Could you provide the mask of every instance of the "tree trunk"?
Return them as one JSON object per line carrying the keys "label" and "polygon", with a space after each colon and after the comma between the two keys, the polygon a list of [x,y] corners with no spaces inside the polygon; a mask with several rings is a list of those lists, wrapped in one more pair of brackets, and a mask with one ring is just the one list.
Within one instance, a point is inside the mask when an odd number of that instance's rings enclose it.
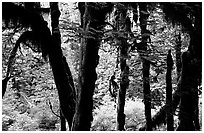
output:
{"label": "tree trunk", "polygon": [[50,43],[51,43],[50,47],[53,47],[48,51],[49,59],[52,69],[56,86],[58,90],[58,92],[60,103],[60,107],[62,111],[63,116],[65,117],[68,122],[69,126],[69,130],[71,129],[73,117],[74,116],[76,100],[76,96],[74,86],[72,86],[70,81],[71,73],[68,73],[69,67],[67,63],[66,64],[66,59],[64,59],[61,48],[61,37],[58,25],[59,24],[59,20],[60,12],[58,8],[58,3],[56,2],[52,2],[50,3],[51,11],[51,17],[52,33],[52,37],[49,39],[51,40]]}
{"label": "tree trunk", "polygon": [[196,95],[195,90],[197,89],[196,78],[194,75],[195,74],[196,76],[194,65],[189,63],[190,59],[190,56],[188,52],[184,52],[182,55],[182,65],[181,82],[181,99],[180,103],[179,120],[180,120],[179,127],[176,129],[179,131],[191,131],[195,130],[195,127],[193,122],[194,118],[194,114],[196,101]]}
{"label": "tree trunk", "polygon": [[61,131],[66,131],[66,120],[62,113],[61,109],[60,112],[60,119]]}
{"label": "tree trunk", "polygon": [[[91,123],[93,119],[92,113],[93,105],[93,95],[95,87],[95,82],[97,78],[96,70],[95,70],[98,64],[99,58],[98,52],[100,44],[100,35],[97,31],[96,33],[95,30],[100,31],[98,30],[102,30],[105,18],[105,16],[107,12],[106,6],[101,8],[100,3],[79,3],[79,8],[81,15],[82,21],[81,19],[83,29],[86,36],[84,36],[82,41],[81,48],[81,65],[79,79],[80,87],[78,101],[75,114],[73,123],[72,130],[77,131],[89,131],[91,126]],[[87,33],[91,31],[92,33],[91,38],[87,36],[91,36]],[[96,29],[94,30],[92,32],[92,29]]]}
{"label": "tree trunk", "polygon": [[[125,117],[124,110],[125,102],[126,90],[128,89],[129,83],[129,78],[128,80],[129,72],[129,68],[127,64],[126,65],[126,60],[128,57],[128,46],[127,39],[123,38],[119,40],[120,42],[120,63],[121,73],[120,78],[121,76],[120,86],[118,94],[117,112],[117,130],[121,130],[119,131],[125,130],[124,125],[125,127]],[[123,30],[125,32],[130,32],[130,28],[131,23],[129,17],[126,17],[126,10],[125,10],[118,16],[122,16],[120,18],[120,20],[122,23],[123,24],[118,27],[125,27],[122,29],[119,30]]]}
{"label": "tree trunk", "polygon": [[194,30],[190,31],[190,39],[191,37],[189,48],[188,46],[188,51],[183,53],[182,56],[182,63],[181,84],[181,98],[180,105],[179,120],[180,122],[177,130],[182,131],[192,131],[196,129],[197,122],[195,120],[195,112],[198,105],[198,86],[202,83],[200,83],[202,76],[202,25],[202,18],[201,11],[200,11],[196,13],[195,18]]}
{"label": "tree trunk", "polygon": [[[146,130],[150,131],[152,130],[152,126],[151,113],[151,96],[149,76],[150,62],[145,59],[143,59],[143,89],[144,99],[145,111],[145,115],[147,126]],[[147,14],[147,7],[145,3],[139,3],[140,16],[140,20],[141,34],[144,35],[147,31],[146,27],[147,25],[147,21],[149,14]],[[142,36],[142,42],[141,42],[143,46],[141,50],[140,48],[139,51],[142,51],[144,54],[147,50],[147,43],[149,36]],[[145,56],[147,56],[146,54]]]}
{"label": "tree trunk", "polygon": [[176,43],[175,49],[176,51],[176,61],[177,75],[177,79],[178,81],[181,73],[181,37],[180,32],[178,36],[177,34]]}
{"label": "tree trunk", "polygon": [[127,52],[126,50],[124,51],[122,49],[126,49],[128,49],[124,47],[127,47],[127,43],[126,42],[122,42],[123,44],[121,45],[123,45],[121,49],[121,57],[120,59],[121,73],[121,77],[120,86],[118,94],[117,112],[117,130],[121,130],[119,131],[125,130],[124,126],[125,124],[125,118],[126,114],[125,116],[124,111],[125,101],[126,91],[129,85],[129,81],[128,77],[129,73],[129,68],[126,63],[126,59],[124,57],[124,52],[123,54],[122,51],[125,52],[126,52],[125,54],[127,54]]}
{"label": "tree trunk", "polygon": [[173,66],[173,60],[171,55],[171,51],[169,50],[167,57],[167,66],[166,81],[166,103],[167,109],[166,113],[167,125],[167,131],[173,131],[174,129],[174,125],[173,127],[174,123],[173,116],[172,99],[172,81],[171,74]]}
{"label": "tree trunk", "polygon": [[24,31],[26,32],[23,32],[16,42],[14,47],[11,52],[10,56],[8,60],[7,70],[6,72],[6,76],[2,81],[2,99],[6,91],[7,85],[8,82],[11,77],[13,69],[13,66],[12,66],[15,62],[15,58],[17,51],[20,46],[21,42],[25,42],[28,38],[32,38],[33,35],[32,32],[28,31]]}
{"label": "tree trunk", "polygon": [[147,128],[146,129],[147,131],[151,131],[152,129],[151,111],[151,95],[149,80],[149,73],[150,65],[148,61],[147,60],[143,60],[143,90],[144,88],[143,92],[144,96],[145,114]]}
{"label": "tree trunk", "polygon": [[197,94],[196,99],[196,101],[194,115],[194,122],[195,128],[198,132],[200,130],[199,117],[199,105],[198,107],[199,103],[199,98]]}
{"label": "tree trunk", "polygon": [[[167,106],[166,104],[162,107],[161,108],[153,117],[152,120],[152,127],[155,128],[158,126],[160,126],[163,122],[165,125],[166,121],[166,116]],[[173,95],[172,106],[173,109],[172,110],[173,114],[176,110],[178,105],[179,105],[180,99],[180,81],[179,79],[177,86],[177,88]],[[139,129],[139,130],[144,131],[142,130],[146,130],[147,125],[145,124],[144,126]]]}

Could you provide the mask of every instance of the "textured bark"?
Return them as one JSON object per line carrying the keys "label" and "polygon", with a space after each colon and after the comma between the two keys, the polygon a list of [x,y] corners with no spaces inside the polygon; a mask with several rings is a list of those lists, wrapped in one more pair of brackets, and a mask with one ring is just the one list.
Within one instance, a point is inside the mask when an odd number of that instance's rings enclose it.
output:
{"label": "textured bark", "polygon": [[[145,111],[145,115],[147,126],[146,130],[151,131],[152,129],[151,111],[151,96],[149,75],[150,63],[145,59],[143,59],[143,91],[144,99]],[[140,19],[141,34],[144,35],[147,31],[146,27],[147,25],[147,21],[149,14],[143,13],[146,12],[147,12],[147,7],[146,3],[139,3],[140,17],[139,21]],[[145,53],[147,49],[147,44],[148,36],[142,36],[142,42],[141,42],[143,46],[141,50],[140,48],[139,51],[143,51],[141,52]]]}
{"label": "textured bark", "polygon": [[179,34],[176,39],[176,44],[175,48],[176,52],[176,61],[177,75],[177,81],[179,79],[181,71],[181,35]]}
{"label": "textured bark", "polygon": [[[119,39],[120,53],[120,64],[121,72],[120,79],[121,77],[120,85],[118,93],[117,111],[117,130],[121,130],[119,131],[125,130],[124,125],[125,127],[125,119],[126,115],[124,113],[125,100],[126,92],[127,88],[128,90],[129,82],[129,78],[128,80],[129,72],[129,68],[126,62],[128,55],[128,46],[127,39],[123,38],[121,38]],[[121,9],[120,13],[118,14],[119,18],[120,19],[115,21],[121,22],[117,25],[119,26],[119,31],[121,30],[125,32],[130,32],[131,26],[130,28],[131,23],[129,17],[126,17],[126,14],[127,10],[125,9]],[[127,37],[127,34],[124,34],[124,37]]]}
{"label": "textured bark", "polygon": [[60,107],[62,111],[63,116],[65,117],[68,122],[69,127],[69,131],[71,129],[73,117],[74,116],[76,100],[76,96],[74,86],[72,86],[70,81],[71,73],[68,73],[69,69],[69,67],[67,63],[66,64],[66,60],[63,56],[61,48],[61,37],[58,25],[59,24],[59,20],[60,12],[58,8],[58,3],[56,2],[52,2],[54,3],[50,3],[51,11],[51,19],[52,33],[52,37],[49,39],[52,41],[50,41],[52,49],[49,49],[48,53],[49,57],[49,59],[52,69],[56,86],[58,90],[58,92],[60,103]]}
{"label": "textured bark", "polygon": [[[73,123],[72,130],[77,131],[89,131],[91,126],[91,123],[93,119],[92,113],[93,105],[93,95],[95,87],[95,82],[97,78],[96,70],[95,70],[98,63],[99,57],[98,53],[100,42],[100,37],[101,35],[93,30],[92,29],[98,30],[102,30],[105,18],[105,16],[107,12],[107,7],[102,7],[101,8],[100,3],[79,3],[79,8],[81,15],[82,22],[81,24],[85,33],[87,33],[86,36],[83,37],[81,47],[81,65],[79,79],[80,87],[78,101],[75,114]],[[88,30],[92,32],[92,38],[87,38]]]}
{"label": "textured bark", "polygon": [[179,120],[180,122],[177,130],[182,131],[192,131],[196,129],[195,125],[198,125],[198,121],[194,118],[197,117],[195,113],[197,109],[198,103],[198,87],[201,83],[202,73],[202,32],[202,15],[201,10],[196,10],[195,17],[195,21],[194,28],[195,29],[190,31],[190,39],[191,37],[189,48],[188,46],[188,51],[183,53],[182,56],[182,63],[181,84],[181,98],[180,105]]}
{"label": "textured bark", "polygon": [[167,125],[167,131],[173,131],[174,129],[174,125],[173,127],[174,123],[173,116],[172,99],[172,80],[171,76],[173,65],[173,60],[171,55],[171,51],[169,50],[167,57],[167,66],[166,81],[166,103],[167,109],[166,113]]}
{"label": "textured bark", "polygon": [[195,69],[192,63],[191,65],[189,62],[191,60],[188,52],[184,52],[182,55],[182,65],[181,82],[181,99],[180,103],[179,120],[180,120],[179,127],[176,129],[179,131],[191,131],[195,130],[195,127],[193,122],[194,118],[194,113],[196,101],[196,95],[195,90],[197,89],[196,78],[195,76],[196,74],[194,70]]}
{"label": "textured bark", "polygon": [[[125,117],[124,110],[125,102],[126,90],[128,89],[129,83],[129,78],[128,80],[129,72],[129,68],[126,63],[126,59],[124,59],[124,55],[122,52],[121,55],[122,57],[120,58],[121,70],[121,79],[120,86],[118,94],[117,113],[117,130],[121,130],[119,131],[126,130],[124,129],[125,121]],[[121,50],[122,49],[124,48],[122,47],[127,47],[127,44],[128,43],[125,43],[121,45],[126,45],[126,46],[122,46]]]}

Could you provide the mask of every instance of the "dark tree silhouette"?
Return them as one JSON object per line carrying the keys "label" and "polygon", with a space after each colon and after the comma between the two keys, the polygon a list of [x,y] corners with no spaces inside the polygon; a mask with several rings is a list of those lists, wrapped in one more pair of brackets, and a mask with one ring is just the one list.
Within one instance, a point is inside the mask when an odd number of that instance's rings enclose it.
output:
{"label": "dark tree silhouette", "polygon": [[176,34],[176,44],[175,48],[176,52],[176,61],[177,75],[177,79],[178,81],[181,73],[181,42],[182,44],[181,40],[181,36],[180,32],[177,36]]}
{"label": "dark tree silhouette", "polygon": [[[120,64],[121,72],[120,79],[121,77],[120,85],[118,93],[117,111],[117,130],[121,130],[119,131],[125,130],[124,125],[125,127],[125,119],[126,115],[124,113],[125,100],[126,92],[127,88],[128,90],[129,82],[129,78],[128,80],[129,72],[129,67],[126,62],[126,60],[128,57],[128,47],[129,47],[127,42],[128,32],[130,33],[131,25],[131,23],[129,18],[127,15],[127,9],[123,8],[119,8],[121,9],[117,9],[116,19],[117,27],[119,32],[122,31],[124,36],[124,37],[117,38],[118,40],[120,51]],[[122,3],[125,5],[127,4]]]}
{"label": "dark tree silhouette", "polygon": [[58,3],[56,2],[52,2],[50,3],[51,13],[51,20],[52,32],[51,41],[52,41],[50,45],[51,45],[52,49],[49,50],[49,59],[52,69],[56,86],[57,87],[60,101],[60,107],[63,115],[66,119],[68,122],[69,126],[69,130],[71,130],[73,117],[74,117],[76,100],[76,94],[71,73],[65,57],[63,56],[61,48],[61,37],[58,25],[59,23],[60,12],[58,7]]}
{"label": "dark tree silhouette", "polygon": [[[143,91],[144,99],[145,111],[145,115],[147,126],[146,124],[147,128],[145,128],[149,131],[153,130],[152,129],[151,111],[151,99],[150,82],[149,76],[150,62],[144,58],[143,59]],[[147,50],[147,43],[149,36],[145,36],[144,34],[148,31],[146,27],[147,25],[147,20],[149,15],[147,9],[147,4],[145,3],[139,3],[140,18],[138,19],[140,20],[141,34],[143,35],[142,38],[142,42],[141,42],[143,46],[142,49],[138,49],[144,54]]]}
{"label": "dark tree silhouette", "polygon": [[173,131],[174,129],[173,111],[172,102],[172,81],[171,74],[173,67],[173,60],[171,54],[171,50],[168,51],[167,60],[167,65],[166,80],[166,104],[167,108],[166,115],[167,127],[167,131]]}
{"label": "dark tree silhouette", "polygon": [[81,50],[81,61],[80,66],[81,64],[79,79],[80,89],[78,93],[78,101],[74,118],[72,129],[73,130],[77,131],[78,130],[86,131],[90,130],[92,120],[93,120],[92,112],[93,106],[93,95],[95,87],[95,83],[97,76],[95,69],[98,64],[99,58],[98,51],[100,43],[101,37],[101,33],[96,31],[100,31],[103,29],[105,22],[104,24],[106,14],[112,10],[112,5],[109,3],[79,3],[79,9],[81,16],[81,26],[85,35],[82,39]]}
{"label": "dark tree silhouette", "polygon": [[[173,20],[173,22],[178,22],[189,32],[190,38],[190,44],[187,51],[183,53],[182,54],[182,59],[181,57],[182,63],[181,75],[180,88],[181,86],[180,95],[180,99],[181,97],[180,103],[179,110],[180,108],[179,115],[179,121],[180,119],[179,127],[176,129],[182,131],[186,130],[188,131],[195,130],[195,112],[197,104],[198,90],[198,86],[200,85],[202,69],[201,70],[202,58],[202,25],[202,14],[201,9],[202,11],[202,7],[201,3],[165,3],[164,6],[164,11],[166,15],[166,16],[169,20]],[[190,10],[189,10],[185,7],[191,7]],[[193,17],[188,17],[189,15]],[[194,17],[194,19],[191,18]]]}
{"label": "dark tree silhouette", "polygon": [[[51,3],[52,28],[52,34],[53,32],[52,36],[50,30],[47,26],[47,23],[40,14],[39,10],[35,11],[32,7],[33,3],[31,3],[27,4],[28,9],[16,4],[8,2],[3,2],[2,5],[2,17],[5,22],[6,27],[9,27],[10,23],[9,24],[10,20],[16,23],[16,25],[20,25],[22,27],[30,27],[32,31],[25,31],[27,32],[29,36],[28,40],[35,40],[39,43],[33,43],[32,45],[36,47],[39,47],[40,51],[42,51],[42,56],[46,59],[48,55],[52,69],[54,77],[55,82],[58,90],[59,95],[60,105],[63,115],[66,119],[68,122],[70,127],[72,122],[75,106],[75,92],[74,88],[71,84],[71,80],[68,78],[72,75],[69,75],[68,70],[68,66],[63,58],[61,47],[60,34],[58,26],[58,21],[60,14],[57,3]],[[20,41],[19,43],[23,42],[19,40]],[[12,12],[10,11],[12,8]],[[26,33],[24,31],[24,33],[22,35]]]}
{"label": "dark tree silhouette", "polygon": [[[179,116],[180,122],[179,126],[177,130],[195,130],[195,125],[199,125],[197,120],[198,114],[195,118],[195,112],[198,112],[196,108],[198,102],[197,88],[200,84],[202,71],[201,67],[202,61],[202,27],[201,21],[202,15],[201,14],[202,5],[198,1],[194,3],[160,3],[161,7],[162,7],[165,14],[167,20],[181,25],[185,30],[189,32],[190,38],[191,38],[189,47],[187,52],[183,54],[181,74],[177,84],[177,88],[173,95],[172,108],[173,106],[173,112],[175,112],[178,105],[180,102],[180,112]],[[154,127],[166,122],[165,118],[167,107],[165,104],[160,110],[152,119],[153,128]],[[146,129],[146,125],[139,129],[144,130]],[[195,18],[194,20],[190,18]],[[191,17],[187,17],[190,15]],[[181,103],[180,101],[181,98]]]}

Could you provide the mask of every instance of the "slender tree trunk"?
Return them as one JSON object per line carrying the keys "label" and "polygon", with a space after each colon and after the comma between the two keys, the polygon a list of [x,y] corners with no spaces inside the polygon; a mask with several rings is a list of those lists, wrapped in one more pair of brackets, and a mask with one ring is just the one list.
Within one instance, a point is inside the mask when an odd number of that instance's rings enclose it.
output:
{"label": "slender tree trunk", "polygon": [[167,57],[167,66],[166,81],[166,103],[167,109],[166,113],[167,123],[167,131],[173,131],[174,129],[174,125],[173,127],[174,122],[173,118],[173,114],[172,99],[172,81],[171,74],[173,66],[173,60],[171,55],[171,51],[169,50]]}
{"label": "slender tree trunk", "polygon": [[144,97],[145,113],[146,123],[147,127],[146,129],[147,131],[151,131],[152,129],[151,111],[151,94],[149,80],[149,73],[150,65],[148,61],[147,60],[143,60],[143,86],[144,90],[143,91]]}
{"label": "slender tree trunk", "polygon": [[[153,117],[152,120],[152,127],[155,128],[163,123],[166,123],[166,116],[167,106],[166,104],[162,107],[161,108]],[[176,91],[173,93],[172,106],[173,109],[172,110],[173,114],[175,112],[179,104],[180,100],[180,79],[178,82]],[[142,130],[140,131],[146,130],[147,125],[146,124],[139,129],[140,130]]]}
{"label": "slender tree trunk", "polygon": [[2,81],[2,99],[6,91],[7,85],[8,82],[11,77],[13,69],[13,66],[12,66],[15,62],[15,58],[17,51],[20,46],[21,42],[25,42],[27,39],[28,38],[32,38],[33,35],[32,32],[28,31],[25,31],[25,33],[24,31],[16,42],[14,47],[11,52],[10,56],[8,60],[8,64],[7,69],[6,76]]}
{"label": "slender tree trunk", "polygon": [[[129,67],[126,62],[126,61],[128,57],[128,51],[129,45],[128,47],[127,39],[123,38],[121,38],[119,39],[120,53],[120,59],[121,77],[120,86],[118,94],[117,119],[117,130],[121,130],[119,131],[125,130],[124,125],[125,127],[125,117],[124,110],[125,102],[126,90],[128,89],[129,83],[129,78],[128,80],[129,72]],[[128,36],[131,31],[131,23],[129,18],[127,15],[127,9],[117,9],[119,10],[119,14],[116,14],[120,17],[115,17],[120,19],[115,21],[117,21],[116,26],[117,24],[118,31],[122,31],[126,33],[122,34],[126,37],[128,37]]]}
{"label": "slender tree trunk", "polygon": [[[119,131],[125,130],[124,125],[125,127],[125,117],[124,110],[125,102],[126,90],[128,89],[129,83],[129,78],[128,80],[129,72],[129,68],[127,64],[126,65],[126,60],[128,57],[128,44],[126,39],[125,38],[121,38],[123,39],[120,39],[120,60],[121,76],[120,86],[118,94],[117,112],[117,130],[121,130]],[[121,16],[120,19],[120,20],[122,23],[123,24],[118,27],[123,27],[119,30],[122,30],[126,32],[130,32],[130,28],[131,23],[129,17],[126,17],[126,11],[128,10],[124,10],[119,16]]]}
{"label": "slender tree trunk", "polygon": [[[145,114],[147,126],[146,130],[147,129],[149,131],[153,130],[152,129],[151,111],[151,96],[149,76],[150,62],[145,59],[143,59],[143,88],[144,100],[145,110]],[[147,14],[147,8],[146,3],[139,3],[140,16],[140,20],[141,34],[144,35],[147,31],[146,27],[147,25],[147,21],[149,14]],[[139,50],[145,53],[147,49],[147,45],[148,37],[146,36],[142,36],[142,41],[143,49],[141,49]]]}
{"label": "slender tree trunk", "polygon": [[[195,125],[195,129],[198,131],[200,130],[200,124],[199,124],[199,106],[198,106],[199,105],[199,97],[198,97],[198,94],[197,95],[195,98],[196,98],[195,111],[194,111],[194,125]],[[198,93],[198,92],[197,92]]]}
{"label": "slender tree trunk", "polygon": [[87,37],[88,33],[89,32],[93,29],[98,30],[102,30],[105,18],[105,16],[107,12],[107,7],[102,7],[97,4],[101,4],[99,3],[79,3],[79,8],[80,12],[83,17],[82,21],[83,29],[86,34],[83,38],[81,49],[81,58],[80,79],[79,84],[80,82],[80,87],[78,101],[75,114],[73,123],[72,130],[77,131],[89,131],[91,126],[91,123],[93,119],[92,113],[93,105],[93,95],[95,87],[95,82],[97,78],[96,70],[95,70],[98,64],[99,58],[98,52],[100,43],[100,34],[94,31],[92,31],[92,38]]}
{"label": "slender tree trunk", "polygon": [[52,33],[52,37],[49,39],[52,41],[50,41],[52,49],[49,49],[49,59],[52,69],[56,86],[58,90],[59,97],[60,103],[60,107],[62,111],[63,116],[65,117],[68,122],[69,126],[69,130],[71,129],[73,117],[74,116],[76,100],[76,96],[74,86],[72,86],[70,81],[71,73],[68,73],[69,67],[64,58],[62,53],[61,46],[61,37],[58,25],[59,23],[59,19],[60,13],[57,2],[52,2],[50,3],[51,11],[51,19]]}
{"label": "slender tree trunk", "polygon": [[176,51],[176,61],[177,75],[177,79],[178,81],[181,73],[181,37],[180,32],[178,36],[177,34],[176,43],[175,49]]}

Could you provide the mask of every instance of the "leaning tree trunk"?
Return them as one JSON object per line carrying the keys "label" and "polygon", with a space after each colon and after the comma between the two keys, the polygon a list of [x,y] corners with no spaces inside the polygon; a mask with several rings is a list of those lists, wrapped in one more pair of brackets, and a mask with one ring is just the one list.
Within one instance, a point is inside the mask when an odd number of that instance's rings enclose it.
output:
{"label": "leaning tree trunk", "polygon": [[[150,66],[150,62],[144,58],[143,59],[143,71],[142,69],[143,75],[143,92],[144,96],[145,114],[147,128],[145,128],[149,131],[153,130],[152,129],[151,111],[151,98],[150,83],[149,74]],[[139,51],[141,51],[145,54],[147,50],[147,44],[148,38],[151,36],[145,36],[145,34],[148,30],[146,28],[147,24],[147,20],[149,15],[147,12],[147,7],[146,3],[139,3],[140,17],[140,23],[142,38],[142,42],[141,42],[143,46],[141,50],[140,48]],[[147,56],[149,55],[144,55]]]}
{"label": "leaning tree trunk", "polygon": [[56,86],[58,90],[58,92],[60,103],[60,107],[63,115],[66,119],[68,121],[69,129],[70,130],[71,129],[73,117],[75,112],[76,96],[74,87],[71,83],[70,77],[72,77],[68,71],[69,71],[69,67],[67,63],[66,64],[66,60],[62,53],[61,46],[61,37],[58,25],[59,23],[59,19],[60,13],[57,2],[52,2],[50,3],[51,11],[51,20],[52,32],[52,36],[50,39],[50,47],[52,47],[48,52],[50,64],[51,64],[52,69]]}
{"label": "leaning tree trunk", "polygon": [[[125,116],[124,111],[125,101],[126,91],[129,85],[129,78],[128,80],[129,72],[129,68],[126,62],[126,61],[128,57],[128,46],[127,39],[123,38],[122,37],[119,41],[120,49],[120,63],[121,73],[120,78],[121,76],[120,86],[118,94],[117,112],[117,130],[121,130],[119,131],[125,130],[124,125],[125,127]],[[119,30],[123,30],[123,32],[130,32],[131,26],[130,28],[131,24],[129,17],[126,17],[126,11],[128,10],[125,10],[121,11],[121,14],[117,14],[120,16],[120,21],[119,28],[120,26]],[[125,33],[124,36],[128,35],[129,34]]]}
{"label": "leaning tree trunk", "polygon": [[166,113],[167,127],[167,131],[172,131],[174,130],[174,126],[172,125],[174,125],[173,114],[172,99],[172,80],[171,76],[173,65],[173,60],[171,54],[171,50],[168,51],[167,60],[167,66],[166,81],[166,103],[167,109]]}
{"label": "leaning tree trunk", "polygon": [[108,6],[103,4],[103,6],[100,5],[100,3],[79,3],[79,9],[81,14],[81,18],[82,18],[81,22],[85,35],[82,40],[81,49],[81,65],[79,78],[80,88],[78,96],[78,101],[75,114],[73,123],[72,130],[77,131],[89,131],[91,126],[91,123],[93,119],[92,113],[93,105],[93,95],[95,87],[95,82],[97,78],[96,70],[95,70],[98,64],[99,58],[98,52],[100,43],[100,36],[101,36],[99,31],[102,30],[105,18],[107,11],[109,11]]}

